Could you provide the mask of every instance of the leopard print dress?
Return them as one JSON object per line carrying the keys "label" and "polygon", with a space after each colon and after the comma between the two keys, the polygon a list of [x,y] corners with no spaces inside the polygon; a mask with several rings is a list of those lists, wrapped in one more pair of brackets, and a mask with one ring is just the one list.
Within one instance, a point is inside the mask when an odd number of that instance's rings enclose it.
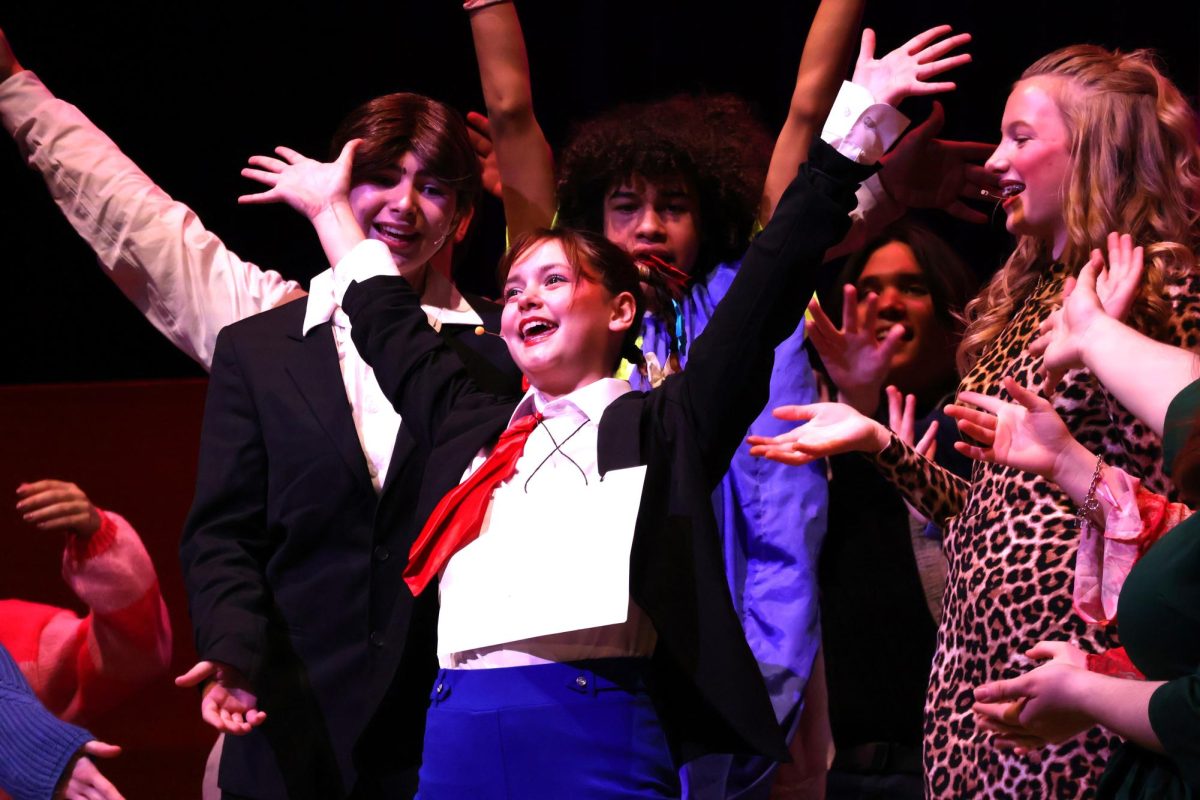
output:
{"label": "leopard print dress", "polygon": [[[1078,535],[1073,504],[1061,489],[1036,475],[989,463],[975,463],[970,483],[934,466],[894,439],[876,458],[880,468],[928,517],[942,523],[949,570],[925,710],[924,759],[927,795],[934,798],[1090,798],[1117,739],[1099,728],[1044,750],[1017,757],[991,746],[988,734],[977,728],[972,712],[974,687],[985,682],[1020,675],[1033,665],[1023,652],[1040,640],[1072,640],[1093,653],[1116,645],[1115,630],[1086,623],[1072,608],[1072,590]],[[1128,412],[1084,369],[1067,373],[1052,402],[1077,440],[1109,463],[1139,477],[1150,491],[1168,493],[1158,437]],[[1066,268],[1049,266],[1034,293],[964,378],[959,388],[1011,399],[999,386],[1002,376],[1011,376],[1020,384],[1041,390],[1040,359],[1026,351],[1040,324],[1059,302]],[[1193,276],[1183,285],[1171,286],[1173,342],[1195,348],[1200,317],[1200,280]]]}

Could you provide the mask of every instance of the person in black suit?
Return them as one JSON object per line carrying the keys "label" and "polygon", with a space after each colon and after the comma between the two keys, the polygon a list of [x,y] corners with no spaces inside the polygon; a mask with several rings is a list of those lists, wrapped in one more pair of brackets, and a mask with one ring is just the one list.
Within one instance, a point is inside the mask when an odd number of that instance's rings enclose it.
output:
{"label": "person in black suit", "polygon": [[[436,668],[432,643],[436,601],[415,600],[400,588],[400,573],[414,527],[416,498],[430,450],[401,423],[349,341],[349,324],[336,301],[329,272],[314,277],[306,302],[292,302],[229,326],[217,338],[203,427],[196,494],[180,548],[199,658],[182,683],[205,683],[202,716],[226,735],[218,780],[225,797],[282,798],[400,797],[414,792],[428,682]],[[414,94],[394,94],[372,100],[351,114],[334,137],[335,149],[354,139],[357,146],[342,149],[351,224],[383,247],[394,266],[420,286],[423,322],[481,384],[494,391],[515,390],[519,379],[500,341],[473,335],[476,325],[494,325],[499,315],[496,305],[460,295],[448,278],[454,247],[466,235],[479,189],[479,170],[460,117],[442,104]],[[282,147],[275,157],[255,157],[246,173],[272,185],[244,202],[272,201],[288,189],[271,179],[297,157]],[[388,743],[388,759],[373,758],[376,736]]]}
{"label": "person in black suit", "polygon": [[[620,249],[595,234],[546,230],[516,242],[500,268],[507,277],[501,331],[511,353],[533,386],[525,398],[488,393],[477,385],[425,325],[414,289],[400,277],[365,277],[388,272],[377,243],[359,243],[334,268],[357,345],[421,447],[431,452],[418,500],[417,517],[423,519],[493,445],[515,416],[542,414],[511,479],[496,489],[483,534],[442,565],[441,602],[487,605],[459,569],[466,551],[495,535],[505,516],[528,497],[551,500],[569,481],[645,465],[630,557],[628,616],[615,624],[491,644],[441,655],[443,668],[433,689],[421,778],[421,797],[490,797],[506,790],[528,797],[612,797],[639,783],[646,796],[677,796],[676,765],[707,752],[756,752],[786,761],[787,747],[724,583],[722,560],[709,496],[752,418],[765,402],[774,348],[797,325],[825,249],[846,233],[857,182],[871,173],[818,142],[763,234],[755,241],[732,288],[692,350],[688,368],[651,392],[634,392],[607,376],[633,343],[643,305],[636,267]],[[544,691],[553,699],[530,710],[505,708],[504,697]],[[634,729],[614,730],[611,702],[626,703]],[[564,530],[583,523],[574,517],[562,520]]]}

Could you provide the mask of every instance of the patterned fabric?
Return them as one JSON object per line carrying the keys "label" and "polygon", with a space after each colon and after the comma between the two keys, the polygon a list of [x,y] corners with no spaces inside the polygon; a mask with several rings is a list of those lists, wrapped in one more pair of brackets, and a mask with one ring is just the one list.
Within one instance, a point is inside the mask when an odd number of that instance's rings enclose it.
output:
{"label": "patterned fabric", "polygon": [[[942,619],[926,705],[925,758],[927,790],[932,797],[1095,797],[1095,786],[1117,739],[1099,728],[1032,756],[1017,756],[992,747],[986,733],[977,729],[972,711],[974,686],[1023,673],[1033,665],[1023,652],[1041,639],[1076,640],[1085,650],[1097,652],[1116,646],[1114,625],[1106,628],[1087,623],[1072,607],[1072,589],[1079,535],[1073,503],[1057,486],[1037,476],[991,463],[976,463],[970,483],[949,475],[895,440],[876,459],[881,468],[921,512],[944,527],[949,571]],[[1075,437],[1109,464],[1139,476],[1149,491],[1168,492],[1159,438],[1127,411],[1085,370],[1070,371],[1054,392],[1053,405]],[[963,380],[960,388],[1009,399],[999,386],[1003,375],[1041,391],[1040,359],[1026,351],[1029,343],[1060,298],[1067,269],[1058,265],[1050,267],[1034,292]],[[1171,342],[1196,347],[1198,282],[1192,277],[1186,284],[1167,287],[1174,306]]]}

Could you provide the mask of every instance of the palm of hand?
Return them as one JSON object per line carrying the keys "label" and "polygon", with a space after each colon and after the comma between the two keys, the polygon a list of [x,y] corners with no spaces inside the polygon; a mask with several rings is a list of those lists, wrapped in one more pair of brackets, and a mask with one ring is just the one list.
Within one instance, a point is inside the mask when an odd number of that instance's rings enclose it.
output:
{"label": "palm of hand", "polygon": [[350,187],[349,173],[337,162],[325,163],[310,159],[304,159],[281,170],[276,188],[281,198],[299,212],[311,218],[328,206],[331,200],[348,194]]}
{"label": "palm of hand", "polygon": [[816,457],[856,450],[869,450],[874,438],[874,422],[843,403],[819,403],[809,407],[816,411],[808,422],[791,433],[795,449]]}
{"label": "palm of hand", "polygon": [[840,388],[861,387],[872,387],[872,391],[876,392],[886,376],[891,356],[891,349],[883,347],[873,331],[864,328],[854,331],[843,331],[838,334],[828,352],[819,347],[822,359],[834,384]]}
{"label": "palm of hand", "polygon": [[1048,403],[1042,408],[1031,410],[1013,403],[1005,403],[997,412],[995,439],[993,446],[996,461],[1026,471],[1042,475],[1051,474],[1056,456],[1070,443],[1071,437],[1062,420]]}
{"label": "palm of hand", "polygon": [[899,142],[894,150],[882,160],[883,166],[880,177],[890,197],[898,203],[911,208],[943,208],[955,203],[965,182],[965,162],[940,140],[934,139],[923,141],[914,136],[906,136]]}

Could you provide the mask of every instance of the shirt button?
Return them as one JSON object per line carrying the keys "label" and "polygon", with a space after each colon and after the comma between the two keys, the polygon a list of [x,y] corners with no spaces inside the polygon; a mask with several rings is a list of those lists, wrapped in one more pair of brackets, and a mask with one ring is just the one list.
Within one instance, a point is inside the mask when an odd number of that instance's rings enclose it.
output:
{"label": "shirt button", "polygon": [[369,638],[371,644],[376,647],[382,647],[384,643],[383,635],[378,631],[371,631]]}
{"label": "shirt button", "polygon": [[582,688],[586,688],[588,683],[587,678],[581,675],[575,679],[576,685]]}
{"label": "shirt button", "polygon": [[387,547],[382,545],[379,545],[374,548],[374,558],[378,561],[382,562],[388,560],[390,553]]}

